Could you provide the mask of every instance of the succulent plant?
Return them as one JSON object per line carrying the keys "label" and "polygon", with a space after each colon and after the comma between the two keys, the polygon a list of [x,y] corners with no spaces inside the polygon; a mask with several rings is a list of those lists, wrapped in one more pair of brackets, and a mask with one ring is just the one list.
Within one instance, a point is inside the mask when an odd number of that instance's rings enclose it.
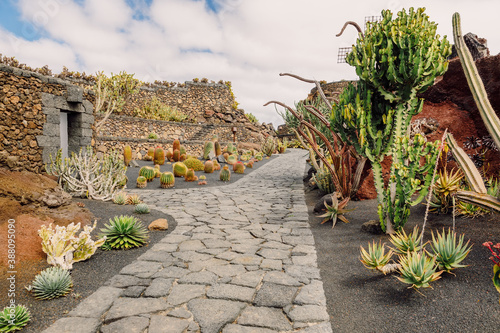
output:
{"label": "succulent plant", "polygon": [[349,197],[345,198],[339,204],[336,191],[331,195],[332,201],[332,206],[328,205],[325,200],[324,203],[326,210],[325,214],[318,216],[326,218],[320,223],[322,224],[331,220],[332,222],[332,229],[336,225],[337,217],[345,223],[350,223],[347,219],[343,214],[353,210],[353,209],[347,210],[349,209],[344,209],[349,201]]}
{"label": "succulent plant", "polygon": [[226,158],[226,162],[230,165],[234,165],[238,160],[238,159],[236,155],[229,155],[227,159]]}
{"label": "succulent plant", "polygon": [[173,142],[172,147],[173,151],[178,150],[180,150],[180,141],[177,139],[176,138]]}
{"label": "succulent plant", "polygon": [[63,269],[59,267],[55,266],[56,267],[50,267],[44,270],[37,275],[34,280],[32,284],[32,291],[35,298],[45,300],[56,298],[67,295],[70,291],[73,285],[69,270]]}
{"label": "succulent plant", "polygon": [[374,240],[373,243],[368,245],[368,252],[362,246],[360,247],[361,253],[361,258],[360,260],[364,266],[366,268],[371,270],[374,269],[382,271],[382,268],[388,264],[391,259],[393,254],[392,249],[385,253],[385,245],[380,242],[377,244]]}
{"label": "succulent plant", "polygon": [[128,166],[129,166],[129,164],[132,159],[132,151],[130,146],[128,145],[126,145],[123,150],[124,162],[125,165]]}
{"label": "succulent plant", "polygon": [[174,186],[175,182],[175,177],[173,173],[171,172],[163,172],[160,178],[160,186],[163,188],[170,188]]}
{"label": "succulent plant", "polygon": [[215,158],[213,161],[214,167],[214,171],[218,171],[222,168],[221,167],[219,163]]}
{"label": "succulent plant", "polygon": [[150,213],[150,209],[148,205],[144,203],[140,203],[135,206],[134,212],[138,214],[146,214]]}
{"label": "succulent plant", "polygon": [[154,152],[154,164],[163,165],[165,161],[165,154],[164,150],[160,147],[157,147]]}
{"label": "succulent plant", "polygon": [[218,156],[222,154],[221,146],[220,145],[219,141],[215,141],[214,143],[214,147],[215,155]]}
{"label": "succulent plant", "polygon": [[251,159],[251,160],[247,162],[246,167],[251,168],[253,168],[254,163],[254,159]]}
{"label": "succulent plant", "polygon": [[156,150],[152,147],[150,148],[148,148],[148,150],[147,155],[151,157],[151,161],[154,157],[154,150]]}
{"label": "succulent plant", "polygon": [[175,162],[177,162],[181,160],[181,154],[179,150],[177,149],[173,151],[172,160]]}
{"label": "succulent plant", "polygon": [[13,332],[17,330],[22,330],[23,327],[27,325],[31,318],[31,315],[28,309],[23,305],[15,305],[14,309],[7,307],[4,308],[2,312],[0,312],[0,332]]}
{"label": "succulent plant", "polygon": [[210,155],[213,151],[214,153],[214,143],[211,141],[206,141],[204,145],[203,154],[203,159],[208,160],[210,159]]}
{"label": "succulent plant", "polygon": [[148,161],[152,161],[153,159],[153,157],[147,154],[143,157],[143,160]]}
{"label": "succulent plant", "polygon": [[231,173],[228,166],[227,165],[223,167],[221,171],[220,169],[220,180],[223,181],[230,181]]}
{"label": "succulent plant", "polygon": [[159,167],[160,166],[156,167],[156,164],[154,169],[155,171],[155,178],[159,178],[160,177],[162,173]]}
{"label": "succulent plant", "polygon": [[128,196],[127,197],[126,203],[129,205],[136,205],[143,202],[141,200],[139,195],[137,194],[133,194]]}
{"label": "succulent plant", "polygon": [[122,180],[123,181],[121,181],[117,184],[119,188],[122,188],[126,186],[128,182],[128,177],[125,175]]}
{"label": "succulent plant", "polygon": [[139,171],[139,176],[141,176],[145,177],[148,182],[153,180],[155,177],[156,172],[154,168],[150,166],[143,166]]}
{"label": "succulent plant", "polygon": [[139,188],[145,188],[147,185],[147,179],[143,176],[139,176],[137,179],[136,183],[136,187]]}
{"label": "succulent plant", "polygon": [[431,211],[435,211],[443,213],[447,213],[452,205],[452,197],[460,188],[460,183],[463,178],[462,172],[458,169],[455,173],[453,170],[449,171],[444,169],[439,171],[439,176],[432,188]]}
{"label": "succulent plant", "polygon": [[436,262],[438,263],[439,269],[449,272],[455,268],[466,267],[466,265],[461,265],[460,262],[462,262],[471,250],[472,245],[468,246],[470,241],[464,244],[464,235],[460,236],[457,243],[456,233],[448,228],[448,232],[446,235],[444,228],[442,234],[437,232],[436,238],[432,232],[432,241],[431,246],[436,258]]}
{"label": "succulent plant", "polygon": [[122,192],[118,192],[114,195],[113,200],[114,203],[119,205],[123,205],[126,203],[127,195],[125,192],[121,191]]}
{"label": "succulent plant", "polygon": [[188,154],[187,153],[185,147],[181,145],[179,149],[181,156],[184,155]]}
{"label": "succulent plant", "polygon": [[204,165],[204,172],[207,173],[213,173],[214,171],[214,162],[211,160],[207,160]]}
{"label": "succulent plant", "polygon": [[165,156],[167,160],[172,161],[173,159],[173,149],[171,148],[170,147],[167,151]]}
{"label": "succulent plant", "polygon": [[415,226],[412,232],[408,234],[405,233],[404,229],[401,229],[400,231],[390,235],[390,242],[393,244],[394,248],[390,248],[398,255],[403,255],[409,252],[417,252],[422,250],[425,245],[424,243],[420,246],[423,235],[418,233],[418,226]]}
{"label": "succulent plant", "polygon": [[199,178],[199,180],[206,180],[206,176],[204,175],[200,175]]}
{"label": "succulent plant", "polygon": [[189,168],[186,173],[185,177],[185,181],[190,182],[198,180],[198,178],[195,174],[195,171],[191,168]]}
{"label": "succulent plant", "polygon": [[195,171],[203,171],[204,169],[204,163],[200,160],[197,158],[194,157],[190,157],[183,161],[184,165],[185,164],[188,169],[191,168]]}
{"label": "succulent plant", "polygon": [[205,180],[201,180],[203,181],[199,181],[198,184],[199,185],[207,185],[207,181]]}
{"label": "succulent plant", "polygon": [[402,277],[397,277],[400,281],[411,285],[415,289],[430,287],[429,283],[439,279],[443,271],[436,272],[437,268],[436,259],[435,257],[430,258],[423,252],[408,252],[408,253],[399,257],[399,261],[401,266],[399,269]]}
{"label": "succulent plant", "polygon": [[227,151],[223,153],[223,156],[225,160],[226,162],[227,160],[230,155]]}
{"label": "succulent plant", "polygon": [[186,175],[187,169],[186,165],[182,162],[177,162],[173,164],[173,173],[175,177],[183,177]]}
{"label": "succulent plant", "polygon": [[263,157],[262,153],[257,153],[254,157],[255,160],[258,161],[262,161]]}
{"label": "succulent plant", "polygon": [[105,223],[105,228],[101,229],[101,235],[106,237],[105,244],[113,249],[128,249],[145,245],[149,237],[148,231],[138,219],[132,216],[115,216],[114,219],[109,219],[109,225]]}
{"label": "succulent plant", "polygon": [[268,136],[261,144],[261,151],[269,157],[275,152],[276,148],[276,143],[274,137],[270,136]]}
{"label": "succulent plant", "polygon": [[237,162],[233,164],[233,170],[235,173],[242,174],[244,173],[245,168],[244,164],[240,161],[237,161]]}

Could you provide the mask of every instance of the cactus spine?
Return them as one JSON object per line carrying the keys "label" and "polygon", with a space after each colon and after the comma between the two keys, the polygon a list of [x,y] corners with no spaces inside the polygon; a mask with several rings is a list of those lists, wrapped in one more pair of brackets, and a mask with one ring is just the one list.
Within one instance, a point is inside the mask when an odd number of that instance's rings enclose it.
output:
{"label": "cactus spine", "polygon": [[203,159],[208,160],[211,158],[210,155],[214,150],[214,143],[211,141],[206,141],[204,145],[203,155]]}
{"label": "cactus spine", "polygon": [[145,177],[148,182],[153,180],[155,177],[156,172],[154,168],[149,166],[143,166],[139,171],[139,175]]}
{"label": "cactus spine", "polygon": [[177,162],[173,164],[173,173],[175,177],[185,177],[187,170],[187,168],[185,164],[181,162]]}
{"label": "cactus spine", "polygon": [[127,167],[128,166],[132,159],[132,151],[130,146],[128,145],[127,144],[124,148],[123,153],[124,159],[124,163]]}
{"label": "cactus spine", "polygon": [[230,181],[231,173],[228,166],[224,166],[220,172],[220,180],[223,181]]}
{"label": "cactus spine", "polygon": [[164,165],[165,159],[165,154],[164,150],[161,147],[157,147],[154,152],[154,164],[163,165]]}
{"label": "cactus spine", "polygon": [[147,185],[147,179],[143,176],[139,176],[137,179],[136,184],[137,188],[145,188]]}
{"label": "cactus spine", "polygon": [[214,171],[214,165],[213,161],[209,160],[205,162],[204,167],[204,172],[207,173],[213,173]]}
{"label": "cactus spine", "polygon": [[244,164],[240,161],[239,161],[233,164],[233,170],[235,173],[242,174],[244,173],[245,168]]}
{"label": "cactus spine", "polygon": [[160,177],[160,184],[161,188],[172,188],[175,184],[175,177],[173,173],[171,172],[164,172]]}

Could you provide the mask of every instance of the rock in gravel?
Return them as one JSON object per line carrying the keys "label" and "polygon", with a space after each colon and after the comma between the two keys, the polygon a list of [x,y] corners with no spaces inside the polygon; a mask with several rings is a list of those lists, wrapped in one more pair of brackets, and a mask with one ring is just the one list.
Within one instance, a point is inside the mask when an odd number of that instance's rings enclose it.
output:
{"label": "rock in gravel", "polygon": [[149,230],[167,230],[168,228],[168,223],[167,219],[161,218],[151,222],[148,227]]}

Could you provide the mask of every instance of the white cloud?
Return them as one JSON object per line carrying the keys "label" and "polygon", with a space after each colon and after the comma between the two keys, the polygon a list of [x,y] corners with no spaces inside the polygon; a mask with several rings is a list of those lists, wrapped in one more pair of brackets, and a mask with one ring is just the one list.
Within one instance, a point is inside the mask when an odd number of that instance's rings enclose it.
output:
{"label": "white cloud", "polygon": [[451,37],[451,16],[456,10],[462,14],[463,33],[471,31],[487,39],[493,55],[500,51],[500,38],[491,28],[500,9],[500,3],[495,0],[480,0],[473,2],[463,0],[421,1],[398,0],[376,1],[363,0],[339,3],[335,1],[321,0],[300,1],[294,0],[212,0],[218,9],[217,13],[209,10],[205,0],[154,0],[149,8],[144,0],[134,0],[131,9],[124,0],[83,0],[78,4],[71,0],[18,0],[24,18],[43,32],[41,40],[30,42],[0,30],[0,52],[17,58],[33,67],[47,64],[57,72],[64,65],[72,69],[89,73],[103,70],[108,73],[124,70],[143,80],[186,81],[195,77],[231,81],[237,100],[245,111],[253,113],[259,120],[277,125],[282,122],[272,107],[263,107],[264,102],[274,99],[293,105],[295,101],[305,98],[313,86],[293,79],[279,76],[279,72],[290,72],[309,78],[331,81],[355,78],[353,69],[346,64],[337,64],[337,48],[351,46],[357,37],[356,31],[350,26],[340,38],[335,37],[345,21],[350,20],[363,24],[365,16],[380,15],[381,9],[390,9],[395,13],[403,7],[425,6],[431,19],[439,24],[438,33]]}

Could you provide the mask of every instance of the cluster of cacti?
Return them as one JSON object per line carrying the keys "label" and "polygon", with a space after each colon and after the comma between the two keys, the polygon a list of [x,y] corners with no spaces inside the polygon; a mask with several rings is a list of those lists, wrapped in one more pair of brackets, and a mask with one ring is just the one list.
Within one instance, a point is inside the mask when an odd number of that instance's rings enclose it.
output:
{"label": "cluster of cacti", "polygon": [[114,195],[113,199],[112,199],[114,203],[119,205],[123,205],[126,203],[127,195],[126,193],[122,191],[123,192],[119,192]]}
{"label": "cluster of cacti", "polygon": [[198,180],[198,178],[195,174],[195,171],[191,168],[189,168],[186,172],[185,177],[185,181],[190,182]]}
{"label": "cluster of cacti", "polygon": [[139,247],[145,245],[149,237],[148,231],[138,219],[132,216],[115,216],[114,219],[109,219],[110,224],[105,224],[105,228],[101,229],[101,237],[106,240],[104,244],[107,248],[114,249],[127,249],[135,247]]}
{"label": "cluster of cacti", "polygon": [[198,158],[192,157],[190,157],[183,161],[183,163],[187,166],[185,167],[191,168],[196,171],[203,171],[204,169],[204,163],[200,160]]}
{"label": "cluster of cacti", "polygon": [[258,152],[260,153],[256,153],[254,156],[254,159],[257,161],[262,161],[263,157],[262,153]]}
{"label": "cluster of cacti", "polygon": [[226,152],[230,155],[233,154],[237,154],[237,147],[232,144],[234,143],[229,142],[222,152],[222,153]]}
{"label": "cluster of cacti", "polygon": [[28,309],[23,305],[16,305],[12,304],[4,308],[2,312],[0,312],[0,328],[2,332],[13,332],[18,330],[22,330],[23,327],[27,325],[31,318],[31,315]]}
{"label": "cluster of cacti", "polygon": [[135,206],[134,212],[138,214],[146,214],[150,212],[150,209],[148,205],[144,203],[140,203]]}
{"label": "cluster of cacti", "polygon": [[249,168],[253,168],[253,165],[255,161],[256,160],[252,159],[246,163],[245,166]]}
{"label": "cluster of cacti", "polygon": [[221,181],[230,181],[231,173],[231,172],[226,164],[220,171],[220,173],[219,177]]}
{"label": "cluster of cacti", "polygon": [[124,165],[128,167],[130,162],[131,162],[132,158],[132,151],[130,146],[128,145],[126,145],[123,150]]}
{"label": "cluster of cacti", "polygon": [[244,173],[245,168],[244,164],[240,161],[239,161],[233,164],[233,170],[235,173],[242,174]]}
{"label": "cluster of cacti", "polygon": [[143,166],[139,171],[139,176],[143,176],[149,182],[153,180],[155,178],[156,172],[154,168],[150,166]]}
{"label": "cluster of cacti", "polygon": [[35,298],[45,300],[56,298],[67,295],[70,291],[73,285],[71,277],[67,269],[63,269],[59,267],[50,267],[37,274],[33,282],[31,290],[33,293]]}
{"label": "cluster of cacti", "polygon": [[147,153],[144,157],[143,159],[147,161],[152,161],[154,158],[154,148],[149,148]]}
{"label": "cluster of cacti", "polygon": [[163,165],[165,161],[165,154],[164,150],[160,147],[157,147],[154,151],[154,160],[153,158],[154,164],[160,165]]}
{"label": "cluster of cacti", "polygon": [[160,178],[160,186],[163,188],[170,188],[174,186],[175,182],[175,177],[173,173],[171,172],[163,172]]}
{"label": "cluster of cacti", "polygon": [[214,154],[214,142],[210,141],[206,141],[204,145],[203,154],[203,158],[204,160],[208,160],[212,157],[210,156],[213,152]]}
{"label": "cluster of cacti", "polygon": [[186,175],[187,169],[186,165],[182,162],[177,162],[173,164],[173,173],[175,177],[183,177]]}

